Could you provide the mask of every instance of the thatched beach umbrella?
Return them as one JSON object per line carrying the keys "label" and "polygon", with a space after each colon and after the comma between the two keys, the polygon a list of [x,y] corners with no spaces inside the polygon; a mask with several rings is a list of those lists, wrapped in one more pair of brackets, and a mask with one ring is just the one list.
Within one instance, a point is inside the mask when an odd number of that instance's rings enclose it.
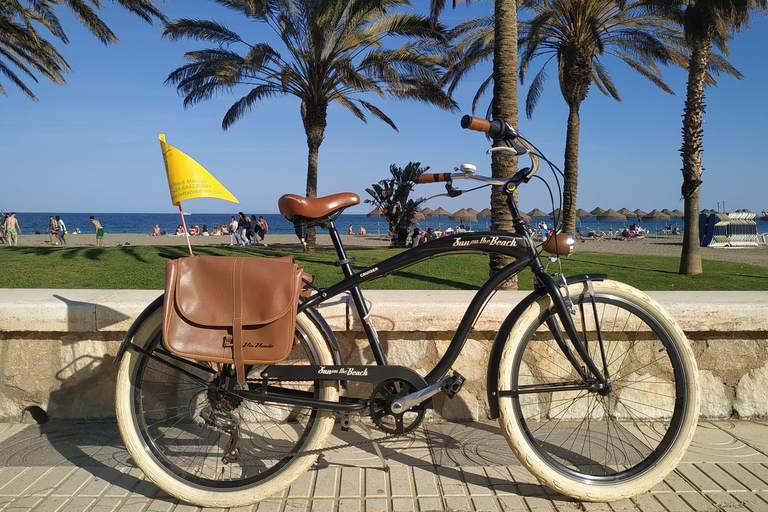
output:
{"label": "thatched beach umbrella", "polygon": [[466,209],[463,208],[449,215],[449,219],[461,222],[462,224],[468,222],[471,226],[472,222],[477,222],[477,217],[471,213]]}
{"label": "thatched beach umbrella", "polygon": [[451,214],[450,213],[441,207],[438,207],[438,208],[432,211],[430,215],[432,217],[438,217],[438,229],[441,229],[440,217],[443,216],[448,216]]}
{"label": "thatched beach umbrella", "polygon": [[633,213],[638,219],[642,219],[643,217],[647,215],[647,213],[640,209],[636,209]]}
{"label": "thatched beach umbrella", "polygon": [[612,209],[608,209],[610,210],[605,211],[601,214],[597,215],[599,221],[609,221],[609,228],[612,232],[612,221],[626,221],[626,216]]}
{"label": "thatched beach umbrella", "polygon": [[428,220],[428,219],[431,215],[432,211],[429,207],[423,209],[419,212],[423,218],[425,218],[426,227],[429,227]]}
{"label": "thatched beach umbrella", "polygon": [[654,209],[649,213],[642,218],[643,221],[647,222],[652,220],[654,223],[654,230],[657,237],[658,233],[657,224],[658,220],[669,220],[670,216],[656,209]]}
{"label": "thatched beach umbrella", "polygon": [[531,217],[546,217],[547,215],[546,213],[541,210],[537,208],[535,208],[526,214]]}
{"label": "thatched beach umbrella", "polygon": [[634,211],[630,210],[627,208],[622,208],[618,210],[617,211],[623,215],[628,218],[634,217]]}
{"label": "thatched beach umbrella", "polygon": [[580,208],[576,210],[576,215],[580,217],[592,217],[593,215],[585,210],[581,208]]}
{"label": "thatched beach umbrella", "polygon": [[670,212],[671,217],[675,217],[682,218],[684,217],[684,212],[678,209],[675,209]]}
{"label": "thatched beach umbrella", "polygon": [[379,208],[378,207],[373,210],[367,214],[367,217],[377,217],[377,236],[380,235],[380,218],[383,217],[383,211]]}
{"label": "thatched beach umbrella", "polygon": [[491,211],[489,208],[485,208],[476,214],[479,217],[490,217],[491,215]]}
{"label": "thatched beach umbrella", "polygon": [[672,216],[671,210],[667,209],[669,208],[665,208],[661,210],[661,212],[667,215]]}

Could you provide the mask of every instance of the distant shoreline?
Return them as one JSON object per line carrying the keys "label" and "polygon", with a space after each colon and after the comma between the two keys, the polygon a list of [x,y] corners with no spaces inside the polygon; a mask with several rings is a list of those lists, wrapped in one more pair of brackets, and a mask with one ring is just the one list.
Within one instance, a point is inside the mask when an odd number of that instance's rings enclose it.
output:
{"label": "distant shoreline", "polygon": [[[577,252],[680,257],[682,236],[678,235],[661,236],[655,237],[651,235],[641,239],[634,239],[629,241],[615,240],[578,240],[575,248]],[[700,248],[703,259],[735,262],[763,266],[768,266],[768,246],[762,245],[754,248],[716,248],[704,247]],[[163,245],[186,246],[186,239],[182,236],[151,236],[136,234],[114,234],[106,233],[104,240],[105,247],[149,245]],[[341,235],[343,243],[349,248],[370,247],[389,247],[389,240],[384,235],[367,234],[369,235]],[[292,250],[302,250],[296,235],[278,234],[268,234],[265,239],[269,247]],[[19,246],[38,247],[62,247],[50,243],[48,235],[30,235],[20,234],[19,239]],[[229,246],[229,236],[195,236],[190,238],[192,246]],[[67,234],[68,247],[95,247],[95,233]],[[329,235],[318,233],[317,240],[318,247],[325,248],[333,247]],[[0,249],[8,246],[0,244]]]}

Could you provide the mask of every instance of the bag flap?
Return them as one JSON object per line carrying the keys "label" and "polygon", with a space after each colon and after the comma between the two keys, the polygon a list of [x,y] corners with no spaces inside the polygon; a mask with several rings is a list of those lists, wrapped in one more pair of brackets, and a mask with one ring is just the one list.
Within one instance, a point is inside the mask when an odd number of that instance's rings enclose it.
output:
{"label": "bag flap", "polygon": [[[232,326],[235,306],[235,280],[239,280],[244,307],[243,326],[261,325],[273,322],[288,312],[298,299],[301,271],[293,261],[293,257],[281,258],[225,257],[221,256],[196,256],[174,260],[177,266],[174,296],[176,306],[180,314],[192,323],[205,326]],[[234,275],[236,260],[242,260],[239,275]]]}

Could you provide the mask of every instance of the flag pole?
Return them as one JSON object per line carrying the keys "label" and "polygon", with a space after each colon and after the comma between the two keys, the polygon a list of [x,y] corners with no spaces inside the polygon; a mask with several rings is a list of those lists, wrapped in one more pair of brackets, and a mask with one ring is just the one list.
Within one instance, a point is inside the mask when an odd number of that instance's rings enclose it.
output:
{"label": "flag pole", "polygon": [[190,240],[189,238],[189,234],[187,229],[181,205],[181,204],[180,200],[178,204],[182,223],[189,251],[190,256],[194,256],[193,253]]}

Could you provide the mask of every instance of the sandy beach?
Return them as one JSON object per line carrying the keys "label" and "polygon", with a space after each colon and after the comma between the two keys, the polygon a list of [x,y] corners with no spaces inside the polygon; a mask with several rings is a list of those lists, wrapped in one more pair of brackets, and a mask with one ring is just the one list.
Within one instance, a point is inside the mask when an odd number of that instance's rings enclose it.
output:
{"label": "sandy beach", "polygon": [[[660,236],[656,238],[652,235],[641,239],[633,239],[628,241],[604,239],[592,240],[577,240],[576,252],[653,255],[680,257],[682,237],[678,235]],[[764,266],[768,266],[768,246],[762,245],[754,248],[717,248],[701,247],[702,259],[726,261]],[[173,236],[150,236],[139,234],[108,234],[104,238],[104,246],[169,245],[186,245],[185,237]],[[346,247],[385,247],[389,245],[389,241],[376,235],[342,235],[342,239]],[[265,242],[271,247],[301,249],[296,235],[282,235],[267,235]],[[229,246],[229,237],[197,236],[191,238],[192,246]],[[19,235],[19,246],[46,246],[61,247],[50,243],[47,235]],[[95,246],[95,238],[93,234],[71,234],[66,236],[70,247],[80,247]],[[330,237],[326,234],[318,234],[318,247],[332,247]]]}

